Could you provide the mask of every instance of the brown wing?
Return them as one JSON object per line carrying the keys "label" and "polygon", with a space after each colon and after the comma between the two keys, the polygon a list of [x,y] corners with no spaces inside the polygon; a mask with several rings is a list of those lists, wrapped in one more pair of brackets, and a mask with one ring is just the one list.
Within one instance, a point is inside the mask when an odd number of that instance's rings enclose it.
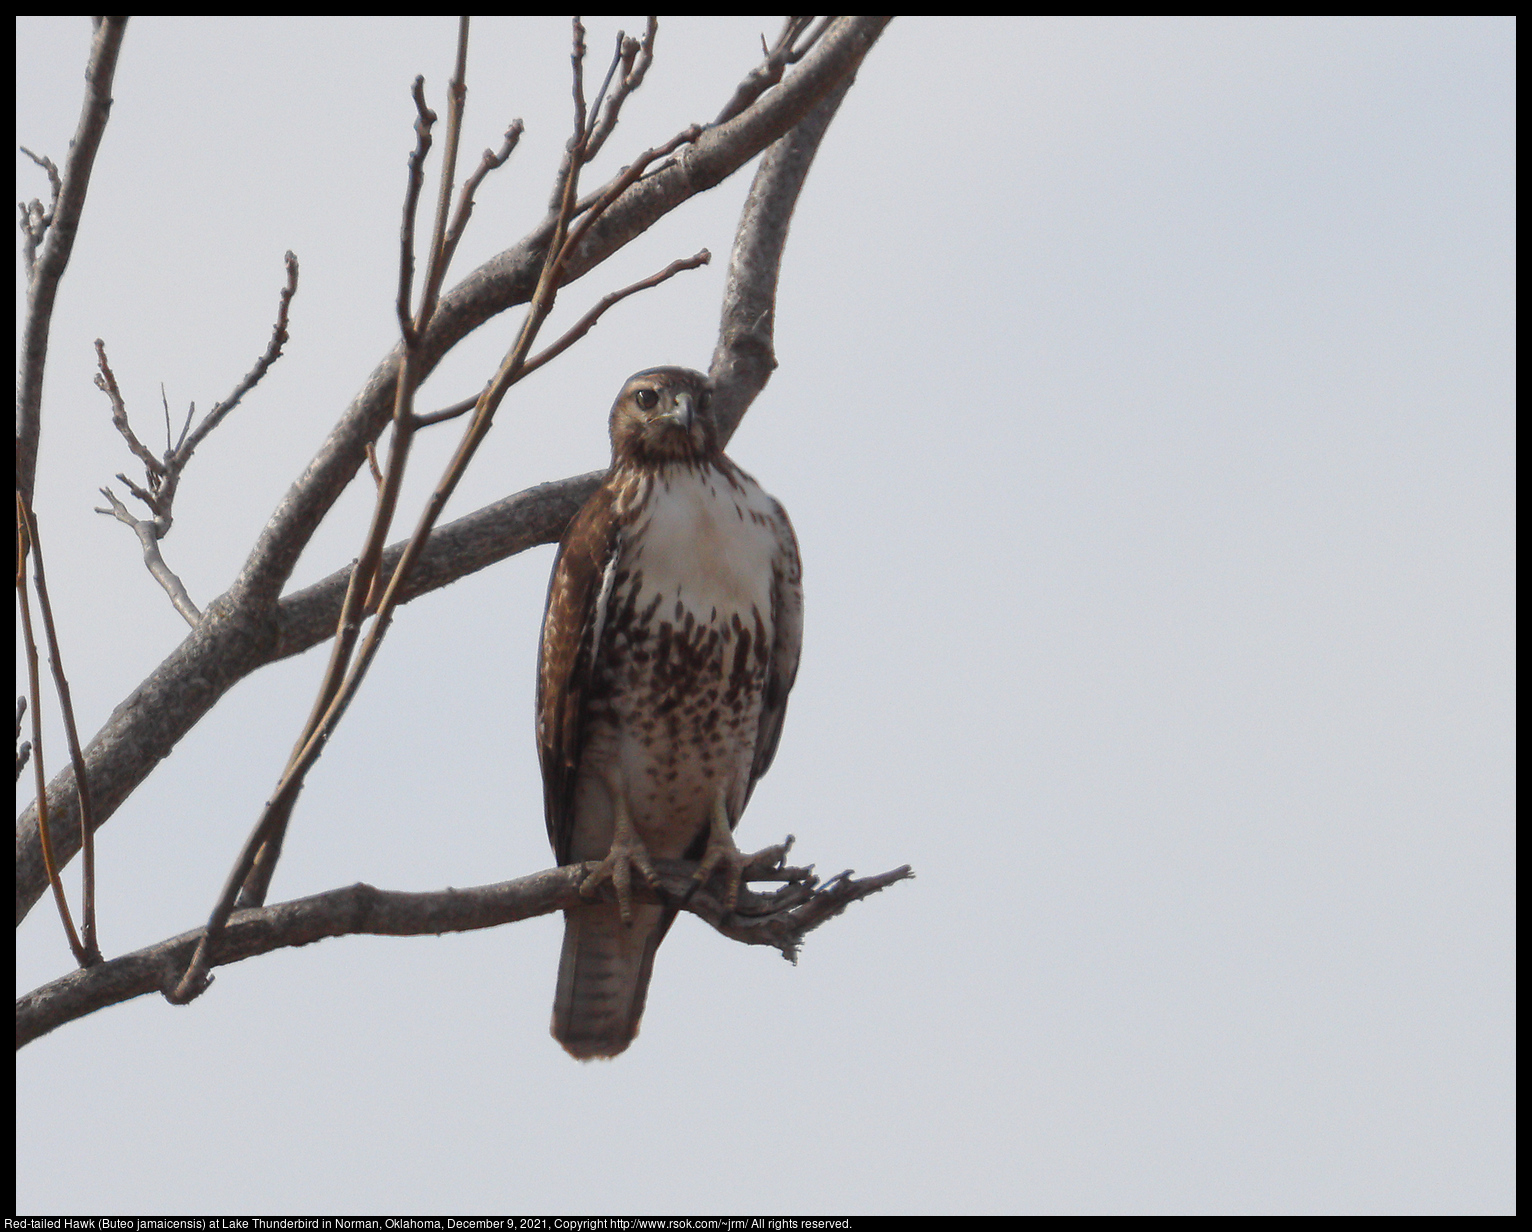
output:
{"label": "brown wing", "polygon": [[545,820],[558,863],[568,863],[571,839],[574,785],[583,748],[587,692],[621,542],[612,489],[604,484],[595,491],[570,524],[561,541],[550,583],[541,638],[537,687],[537,737],[544,784]]}
{"label": "brown wing", "polygon": [[800,557],[796,538],[785,509],[773,499],[779,548],[773,566],[773,643],[753,759],[750,786],[752,793],[756,781],[769,769],[779,743],[789,693],[794,683],[800,659],[803,622],[803,600]]}

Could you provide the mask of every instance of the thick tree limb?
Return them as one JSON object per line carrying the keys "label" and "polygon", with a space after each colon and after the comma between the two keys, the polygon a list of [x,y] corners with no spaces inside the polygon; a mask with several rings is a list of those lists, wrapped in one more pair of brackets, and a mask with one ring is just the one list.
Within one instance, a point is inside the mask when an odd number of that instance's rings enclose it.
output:
{"label": "thick tree limb", "polygon": [[[579,886],[594,865],[570,865],[494,885],[420,893],[384,891],[362,883],[263,908],[236,912],[230,919],[212,966],[225,965],[279,949],[344,935],[434,935],[496,926],[572,907],[581,902]],[[657,860],[664,894],[729,937],[746,944],[771,945],[794,960],[805,935],[855,902],[913,874],[907,866],[859,881],[844,873],[821,887],[810,869],[776,868],[748,870],[747,881],[781,881],[783,888],[765,895],[742,888],[736,910],[729,914],[704,886],[685,901],[696,865],[692,862]],[[196,929],[152,946],[58,979],[17,1000],[17,1047],[96,1010],[153,992],[167,992],[177,982],[204,931]],[[632,891],[641,902],[657,899],[641,882]]]}
{"label": "thick tree limb", "polygon": [[855,76],[849,74],[800,124],[767,151],[753,181],[733,244],[721,316],[720,331],[709,373],[715,391],[712,406],[721,441],[727,443],[777,365],[773,346],[775,302],[781,259],[793,210],[819,145]]}

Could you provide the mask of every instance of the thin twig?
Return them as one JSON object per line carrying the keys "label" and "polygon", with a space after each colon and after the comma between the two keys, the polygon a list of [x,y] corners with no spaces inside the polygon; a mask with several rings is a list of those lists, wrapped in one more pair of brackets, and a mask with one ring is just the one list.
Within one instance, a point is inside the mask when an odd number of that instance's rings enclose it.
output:
{"label": "thin twig", "polygon": [[[179,452],[185,444],[193,423],[195,415],[195,402],[190,402],[185,422],[173,448],[173,452]],[[166,407],[168,414],[168,401]],[[163,384],[162,386],[162,397],[163,395]]]}
{"label": "thin twig", "polygon": [[[161,382],[162,407],[163,411],[167,454],[173,451],[174,446],[168,402],[168,397],[164,383]],[[189,413],[188,421],[192,418]]]}
{"label": "thin twig", "polygon": [[47,231],[53,220],[62,188],[62,181],[57,168],[51,159],[37,154],[22,145],[21,151],[46,172],[50,185],[50,203],[45,209],[37,199],[19,205],[21,213],[21,228],[23,233],[25,265],[29,276],[35,264],[36,251],[45,239]]}
{"label": "thin twig", "polygon": [[185,429],[174,453],[174,459],[167,461],[177,477],[199,445],[264,377],[273,364],[279,359],[290,336],[288,330],[290,307],[298,286],[299,266],[295,254],[289,250],[284,255],[285,282],[279,296],[277,317],[266,348],[255,364],[226,399],[215,404],[187,439]]}
{"label": "thin twig", "polygon": [[25,561],[32,544],[32,527],[30,513],[22,493],[17,491],[17,557],[16,582],[27,667],[32,726],[33,763],[36,782],[42,852],[47,873],[70,949],[81,966],[88,965],[86,952],[75,929],[61,882],[47,825],[46,805],[47,787],[44,766],[40,709],[40,686],[37,648],[32,626],[29,596],[25,579]]}
{"label": "thin twig", "polygon": [[481,393],[459,401],[440,410],[422,415],[417,415],[414,422],[417,429],[452,420],[458,418],[474,409],[482,396],[482,390]]}
{"label": "thin twig", "polygon": [[458,207],[446,237],[444,249],[444,266],[452,260],[472,212],[478,187],[490,172],[505,164],[518,144],[524,129],[522,120],[517,118],[508,129],[499,151],[485,150],[479,165],[464,183],[460,195]]}
{"label": "thin twig", "polygon": [[368,442],[366,446],[366,453],[368,465],[376,487],[381,489],[383,478],[377,459],[376,449],[372,442]]}
{"label": "thin twig", "polygon": [[528,375],[556,357],[586,334],[607,310],[627,297],[660,284],[678,273],[708,264],[711,259],[710,250],[702,249],[692,257],[677,260],[658,273],[604,297],[558,340],[536,356],[528,360],[522,370],[522,376]]}
{"label": "thin twig", "polygon": [[559,258],[560,270],[574,253],[596,222],[627,189],[641,178],[645,170],[654,162],[669,155],[682,146],[694,143],[702,133],[700,126],[692,125],[661,146],[644,151],[602,190],[563,245]]}
{"label": "thin twig", "polygon": [[[585,51],[584,26],[576,16],[572,19],[573,35],[573,48],[571,53],[574,107],[573,134],[566,144],[564,154],[554,178],[554,185],[548,205],[548,213],[553,226],[557,226],[565,211],[565,189],[570,181],[572,167],[581,161],[587,138],[585,103],[583,89],[583,62]],[[546,257],[539,264],[539,286],[546,267]]]}
{"label": "thin twig", "polygon": [[585,27],[577,15],[572,19],[573,45],[571,53],[572,71],[572,91],[575,107],[572,144],[582,149],[590,136],[587,127],[587,112],[583,82],[583,63],[586,52]]}
{"label": "thin twig", "polygon": [[101,962],[101,953],[96,939],[94,829],[94,813],[88,777],[78,735],[70,688],[64,666],[47,586],[43,551],[35,513],[23,504],[22,511],[33,561],[34,583],[48,648],[49,660],[77,787],[81,830],[83,966]]}
{"label": "thin twig", "polygon": [[[625,60],[631,61],[632,57],[636,56],[638,47],[636,40],[628,40],[623,31],[619,30],[616,35],[615,47],[612,61],[587,117],[586,130],[583,137],[584,151],[584,160],[588,163],[595,156],[590,146],[607,91],[618,68],[623,66]],[[631,52],[627,45],[631,43]]]}
{"label": "thin twig", "polygon": [[[164,463],[138,439],[130,424],[124,400],[106,355],[104,340],[96,338],[95,345],[99,369],[93,381],[109,398],[113,425],[126,442],[130,450],[144,465],[151,491],[157,491],[166,473]],[[152,500],[145,500],[157,514]]]}
{"label": "thin twig", "polygon": [[[606,102],[604,112],[597,123],[593,112],[592,119],[593,129],[586,143],[585,157],[588,164],[596,156],[616,127],[622,106],[628,97],[640,87],[653,60],[654,45],[658,27],[657,19],[652,16],[647,19],[645,34],[641,40],[626,38],[619,34],[620,56],[623,71],[616,91]],[[597,111],[601,107],[598,99]]]}
{"label": "thin twig", "polygon": [[407,185],[400,234],[400,268],[396,301],[396,312],[401,331],[407,344],[412,341],[414,327],[411,309],[414,265],[414,245],[418,202],[424,183],[424,164],[432,143],[431,131],[438,117],[428,105],[424,95],[424,76],[417,74],[412,87],[412,96],[415,102],[417,115],[415,123],[416,143],[408,161]]}
{"label": "thin twig", "polygon": [[430,243],[427,281],[416,316],[417,331],[422,335],[435,313],[441,289],[447,271],[449,254],[446,241],[466,99],[466,65],[470,18],[462,15],[459,20],[459,35],[454,73],[448,84],[449,114],[446,150],[444,154],[435,219]]}
{"label": "thin twig", "polygon": [[16,776],[18,783],[28,761],[32,746],[30,741],[20,741],[23,721],[27,706],[26,695],[20,695],[17,700],[15,737],[18,742],[17,749],[17,763]]}

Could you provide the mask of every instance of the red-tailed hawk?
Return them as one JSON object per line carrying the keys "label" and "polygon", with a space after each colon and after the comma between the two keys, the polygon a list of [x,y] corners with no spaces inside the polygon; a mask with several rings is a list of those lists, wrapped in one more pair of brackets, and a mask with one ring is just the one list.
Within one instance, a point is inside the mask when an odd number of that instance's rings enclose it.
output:
{"label": "red-tailed hawk", "polygon": [[701,860],[700,882],[722,869],[731,907],[746,863],[731,837],[757,781],[773,760],[799,659],[802,622],[801,570],[795,535],[783,507],[721,453],[709,408],[710,388],[702,373],[662,366],[629,378],[610,412],[613,465],[563,536],[551,579],[540,646],[536,724],[549,834],[558,862],[602,861],[581,888],[586,894],[610,878],[619,903],[592,902],[567,911],[552,1023],[552,1035],[577,1059],[610,1058],[625,1050],[637,1033],[656,951],[678,912],[675,907],[631,902],[632,869],[653,883],[652,858]]}

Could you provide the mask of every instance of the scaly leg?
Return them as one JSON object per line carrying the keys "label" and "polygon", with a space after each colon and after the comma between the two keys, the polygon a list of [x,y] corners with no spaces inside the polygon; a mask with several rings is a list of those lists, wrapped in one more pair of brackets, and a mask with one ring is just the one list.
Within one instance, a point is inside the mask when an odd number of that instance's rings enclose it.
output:
{"label": "scaly leg", "polygon": [[610,880],[616,893],[620,917],[625,925],[632,924],[631,893],[631,869],[637,868],[651,888],[658,889],[659,879],[646,846],[636,832],[629,817],[624,794],[619,785],[609,781],[607,785],[613,807],[614,821],[614,835],[608,854],[580,886],[580,893],[587,896],[594,894],[603,880]]}
{"label": "scaly leg", "polygon": [[747,854],[740,851],[734,841],[727,814],[723,792],[720,788],[711,811],[708,841],[698,868],[693,876],[695,889],[705,885],[716,869],[723,865],[726,882],[724,901],[725,910],[732,912],[736,904],[743,873],[757,858],[767,852]]}

